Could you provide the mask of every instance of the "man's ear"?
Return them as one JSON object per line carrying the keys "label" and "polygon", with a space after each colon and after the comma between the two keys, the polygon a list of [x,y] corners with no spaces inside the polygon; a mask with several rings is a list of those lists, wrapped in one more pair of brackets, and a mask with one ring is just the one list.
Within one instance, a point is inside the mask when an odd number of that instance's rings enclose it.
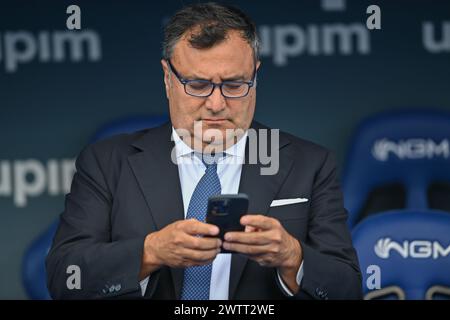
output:
{"label": "man's ear", "polygon": [[161,62],[162,67],[164,75],[164,81],[166,93],[166,97],[169,99],[171,84],[171,75],[167,61],[164,59],[162,59]]}
{"label": "man's ear", "polygon": [[[261,61],[259,59],[256,63],[256,75],[261,65]],[[256,76],[255,81],[255,88],[256,88],[258,80]]]}

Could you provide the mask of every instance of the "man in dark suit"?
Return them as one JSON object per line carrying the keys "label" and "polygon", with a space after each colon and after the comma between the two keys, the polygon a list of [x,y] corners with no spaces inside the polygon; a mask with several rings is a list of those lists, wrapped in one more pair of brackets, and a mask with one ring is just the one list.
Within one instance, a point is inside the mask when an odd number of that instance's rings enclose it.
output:
{"label": "man in dark suit", "polygon": [[[259,65],[256,27],[245,14],[234,8],[210,3],[191,5],[177,12],[166,27],[162,66],[171,122],[161,127],[132,134],[118,136],[87,147],[77,159],[77,170],[52,248],[47,258],[48,285],[53,298],[104,298],[201,299],[278,299],[283,298],[352,299],[361,297],[361,277],[357,260],[346,225],[347,214],[343,204],[333,157],[326,149],[283,132],[274,132],[253,120],[256,101],[256,79]],[[223,242],[217,236],[220,229],[204,222],[208,195],[238,193],[248,194],[250,201],[249,213],[240,220],[246,231],[227,233]],[[252,163],[252,149],[265,145],[276,158],[276,171],[262,175],[264,165],[259,161]],[[80,285],[76,288],[67,285],[70,265],[80,269]],[[269,139],[262,139],[259,133],[268,131]],[[220,155],[208,163],[205,158],[212,155]],[[220,253],[221,248],[235,252],[231,254]]]}

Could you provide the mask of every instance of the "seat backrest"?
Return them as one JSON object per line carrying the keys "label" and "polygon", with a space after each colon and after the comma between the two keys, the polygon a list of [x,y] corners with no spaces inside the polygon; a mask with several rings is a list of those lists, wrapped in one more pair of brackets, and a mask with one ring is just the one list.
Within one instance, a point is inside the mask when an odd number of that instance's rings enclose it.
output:
{"label": "seat backrest", "polygon": [[[51,246],[59,222],[59,218],[56,221],[34,240],[32,242],[25,252],[22,262],[22,280],[26,293],[30,299],[40,299],[38,300],[51,299],[47,287],[45,264],[45,259]],[[109,123],[103,126],[96,132],[91,140],[93,142],[121,133],[129,133],[147,128],[155,127],[164,123],[168,120],[168,116],[136,116],[122,119]]]}
{"label": "seat backrest", "polygon": [[[427,190],[433,182],[443,182],[450,185],[450,113],[442,111],[416,110],[401,111],[385,113],[369,118],[360,125],[352,137],[343,176],[343,188],[345,205],[349,212],[349,226],[353,227],[361,218],[361,212],[367,203],[369,196],[374,189],[387,185],[398,184],[404,188],[404,199],[403,203],[393,208],[424,209],[428,209]],[[376,210],[374,211],[384,211],[390,207]],[[396,196],[397,202],[402,196]]]}
{"label": "seat backrest", "polygon": [[[369,217],[358,224],[352,232],[353,243],[357,252],[363,277],[363,288],[367,298],[389,298],[393,296],[402,299],[450,298],[450,213],[437,211],[396,210]],[[377,282],[382,290],[376,290]]]}
{"label": "seat backrest", "polygon": [[58,225],[59,221],[55,220],[48,228],[35,239],[33,241],[27,249],[22,261],[22,282],[29,298],[33,299],[47,300],[51,298],[47,289],[46,280],[45,258],[49,251],[55,233]]}

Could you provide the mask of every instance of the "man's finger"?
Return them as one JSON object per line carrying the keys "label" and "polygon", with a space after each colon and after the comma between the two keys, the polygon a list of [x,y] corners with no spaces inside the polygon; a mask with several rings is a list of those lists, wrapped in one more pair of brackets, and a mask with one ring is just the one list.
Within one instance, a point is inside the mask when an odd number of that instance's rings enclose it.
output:
{"label": "man's finger", "polygon": [[199,237],[195,236],[187,235],[183,243],[183,245],[187,248],[193,249],[196,250],[205,250],[220,249],[220,248],[222,244],[221,240],[217,238]]}
{"label": "man's finger", "polygon": [[254,232],[260,230],[251,226],[247,225],[245,228],[245,232]]}
{"label": "man's finger", "polygon": [[216,226],[211,224],[207,224],[199,221],[195,219],[191,219],[189,220],[185,220],[183,224],[184,231],[189,234],[192,235],[204,235],[215,236],[219,234],[219,228]]}
{"label": "man's finger", "polygon": [[239,243],[243,244],[252,245],[264,245],[272,243],[273,239],[272,238],[272,231],[262,231],[260,232],[227,232],[224,237],[227,242]]}
{"label": "man's finger", "polygon": [[224,241],[223,248],[227,250],[252,256],[264,254],[271,253],[271,246],[269,245],[249,245],[238,243]]}
{"label": "man's finger", "polygon": [[189,248],[185,248],[181,250],[180,255],[181,256],[185,259],[193,262],[196,264],[206,264],[215,258],[220,251],[220,249],[206,250],[202,251],[190,249]]}
{"label": "man's finger", "polygon": [[264,230],[269,230],[274,228],[275,226],[275,220],[266,216],[260,215],[246,215],[242,217],[240,221],[242,225],[246,226],[250,226],[256,228]]}

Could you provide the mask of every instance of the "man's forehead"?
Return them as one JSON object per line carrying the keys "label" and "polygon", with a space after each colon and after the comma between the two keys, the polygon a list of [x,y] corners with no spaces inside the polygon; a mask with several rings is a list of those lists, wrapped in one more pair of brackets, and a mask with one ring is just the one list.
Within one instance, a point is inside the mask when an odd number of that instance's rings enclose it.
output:
{"label": "man's forehead", "polygon": [[238,75],[247,76],[248,73],[252,73],[254,68],[254,54],[250,45],[238,34],[229,34],[226,39],[210,48],[202,49],[193,48],[190,44],[187,38],[183,38],[175,45],[172,58],[172,61],[184,76],[211,77],[211,72],[218,73],[223,77],[233,77]]}

